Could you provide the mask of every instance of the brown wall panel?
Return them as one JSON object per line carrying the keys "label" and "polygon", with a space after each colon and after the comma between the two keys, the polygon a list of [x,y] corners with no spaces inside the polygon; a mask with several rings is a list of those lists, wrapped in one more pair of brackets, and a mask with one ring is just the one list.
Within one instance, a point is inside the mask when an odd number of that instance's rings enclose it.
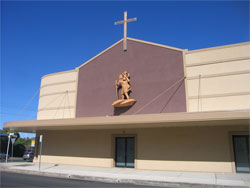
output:
{"label": "brown wall panel", "polygon": [[[178,82],[176,85],[167,91],[168,88],[184,77],[183,56],[181,51],[166,48],[140,42],[128,40],[128,51],[123,51],[122,41],[84,66],[80,68],[79,72],[78,91],[77,98],[76,117],[103,116],[141,114],[163,113],[174,112],[186,112],[185,86],[183,81]],[[115,80],[118,80],[119,74],[124,71],[128,71],[131,75],[131,82],[132,92],[129,97],[138,100],[131,108],[115,108],[110,105],[116,100]]]}

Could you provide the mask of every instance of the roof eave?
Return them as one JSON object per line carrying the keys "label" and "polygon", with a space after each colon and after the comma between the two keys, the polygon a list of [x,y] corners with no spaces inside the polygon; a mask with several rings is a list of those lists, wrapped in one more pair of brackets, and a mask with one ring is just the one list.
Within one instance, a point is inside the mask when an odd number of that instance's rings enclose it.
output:
{"label": "roof eave", "polygon": [[238,126],[243,125],[249,125],[249,121],[250,117],[249,111],[240,111],[235,112],[213,112],[177,113],[158,114],[136,115],[118,116],[96,117],[88,117],[69,119],[38,120],[17,121],[9,122],[4,123],[4,129],[20,131],[21,132],[35,132],[41,130],[68,130],[91,129],[120,129],[133,128],[174,127],[202,126],[230,126],[234,125]]}

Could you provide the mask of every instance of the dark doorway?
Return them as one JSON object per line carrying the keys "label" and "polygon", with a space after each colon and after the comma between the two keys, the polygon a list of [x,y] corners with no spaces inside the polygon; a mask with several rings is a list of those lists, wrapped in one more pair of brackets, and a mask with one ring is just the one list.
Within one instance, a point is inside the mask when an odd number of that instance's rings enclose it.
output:
{"label": "dark doorway", "polygon": [[250,168],[249,149],[249,135],[238,135],[233,137],[234,154],[235,158],[236,172],[250,172]]}
{"label": "dark doorway", "polygon": [[117,167],[121,167],[134,168],[135,152],[135,138],[133,137],[116,137],[115,142],[115,166]]}

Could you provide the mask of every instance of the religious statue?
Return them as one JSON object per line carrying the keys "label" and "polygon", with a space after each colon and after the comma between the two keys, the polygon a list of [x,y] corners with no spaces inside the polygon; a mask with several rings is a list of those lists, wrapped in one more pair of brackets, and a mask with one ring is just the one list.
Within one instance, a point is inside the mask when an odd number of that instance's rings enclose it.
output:
{"label": "religious statue", "polygon": [[127,98],[125,99],[129,99],[129,93],[131,92],[130,79],[130,74],[125,71],[125,72],[120,74],[118,83],[117,80],[115,83],[117,92],[117,96],[118,98],[116,99],[119,99],[118,93],[118,89],[121,88],[121,98],[123,99]]}
{"label": "religious statue", "polygon": [[[130,74],[126,71],[122,72],[124,73],[120,73],[118,82],[117,80],[115,81],[116,91],[117,100],[114,102],[113,102],[112,106],[117,107],[122,107],[131,106],[137,101],[133,99],[130,99],[129,95],[131,92],[130,78]],[[119,90],[122,90],[120,91],[121,99],[119,99]]]}

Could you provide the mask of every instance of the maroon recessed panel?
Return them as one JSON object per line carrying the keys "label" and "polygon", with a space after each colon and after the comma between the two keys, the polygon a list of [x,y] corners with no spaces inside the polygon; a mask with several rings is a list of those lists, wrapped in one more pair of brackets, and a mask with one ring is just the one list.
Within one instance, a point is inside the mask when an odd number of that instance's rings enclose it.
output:
{"label": "maroon recessed panel", "polygon": [[[140,42],[129,40],[127,41],[128,51],[123,51],[122,41],[84,66],[79,69],[79,75],[77,95],[76,117],[84,117],[121,115],[144,114],[182,112],[186,112],[186,103],[184,77],[183,55],[181,51],[174,50]],[[131,78],[130,77],[132,92],[129,97],[138,101],[131,107],[115,108],[110,105],[116,100],[116,93],[115,80],[119,80],[119,74],[125,71],[129,71]]]}

